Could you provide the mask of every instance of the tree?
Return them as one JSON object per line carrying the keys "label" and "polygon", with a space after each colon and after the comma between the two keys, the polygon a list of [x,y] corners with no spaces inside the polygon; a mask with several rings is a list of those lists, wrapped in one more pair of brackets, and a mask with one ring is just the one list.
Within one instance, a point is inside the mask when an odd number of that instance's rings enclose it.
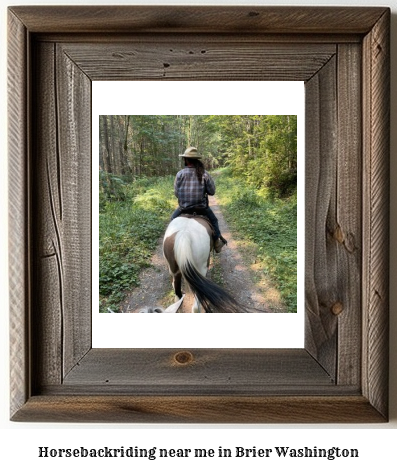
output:
{"label": "tree", "polygon": [[122,176],[124,180],[133,180],[141,176],[158,176],[174,174],[181,168],[180,154],[189,146],[196,146],[204,157],[204,162],[207,169],[213,169],[226,164],[236,173],[258,188],[265,188],[274,196],[284,196],[292,192],[296,186],[297,154],[296,142],[297,116],[270,115],[113,115],[100,117],[100,167],[105,173]]}

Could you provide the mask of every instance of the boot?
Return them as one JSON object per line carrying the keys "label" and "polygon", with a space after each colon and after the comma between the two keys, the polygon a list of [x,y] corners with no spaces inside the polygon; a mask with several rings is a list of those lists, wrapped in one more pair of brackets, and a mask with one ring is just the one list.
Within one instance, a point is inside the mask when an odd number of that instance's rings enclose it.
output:
{"label": "boot", "polygon": [[227,241],[221,236],[215,241],[214,246],[215,252],[220,253],[224,245],[227,245]]}

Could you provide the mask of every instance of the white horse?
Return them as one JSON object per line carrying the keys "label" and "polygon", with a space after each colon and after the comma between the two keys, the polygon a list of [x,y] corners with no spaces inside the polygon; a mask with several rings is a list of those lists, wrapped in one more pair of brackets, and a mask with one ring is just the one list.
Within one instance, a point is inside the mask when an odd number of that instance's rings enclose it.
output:
{"label": "white horse", "polygon": [[160,306],[154,307],[146,307],[139,310],[139,313],[176,313],[180,307],[183,301],[185,295],[183,295],[182,298],[177,301],[166,308],[164,308]]}
{"label": "white horse", "polygon": [[177,302],[182,296],[181,286],[183,277],[196,297],[192,312],[201,312],[202,307],[205,312],[244,312],[243,308],[223,289],[206,278],[210,257],[210,252],[213,246],[212,228],[206,219],[199,217],[195,218],[189,217],[178,217],[171,221],[165,233],[163,244],[163,252],[169,266],[169,271],[173,278],[173,285]]}

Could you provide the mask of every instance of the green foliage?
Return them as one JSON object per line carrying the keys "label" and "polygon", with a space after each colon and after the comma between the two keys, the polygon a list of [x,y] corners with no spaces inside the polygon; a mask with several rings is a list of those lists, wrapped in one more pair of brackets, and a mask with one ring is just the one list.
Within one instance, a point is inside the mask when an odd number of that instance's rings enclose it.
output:
{"label": "green foliage", "polygon": [[296,192],[288,198],[280,199],[266,197],[259,191],[242,180],[231,176],[231,170],[220,171],[217,180],[217,194],[222,206],[223,213],[228,222],[241,240],[249,240],[255,247],[255,259],[260,262],[263,272],[271,278],[279,290],[283,300],[290,312],[296,312],[297,306],[297,201]]}
{"label": "green foliage", "polygon": [[[100,195],[100,291],[101,309],[116,309],[124,296],[123,292],[137,284],[139,270],[148,264],[156,242],[167,222],[175,204],[172,188],[173,178],[182,165],[179,155],[187,146],[197,146],[208,171],[227,164],[230,174],[223,172],[219,183],[223,189],[216,192],[222,195],[230,220],[243,223],[248,238],[256,244],[258,253],[266,271],[272,274],[290,307],[296,300],[296,226],[296,219],[297,117],[272,115],[144,115],[108,115],[100,118]],[[237,177],[237,184],[230,176]]]}
{"label": "green foliage", "polygon": [[99,195],[100,209],[103,209],[106,204],[106,201],[119,200],[117,201],[125,200],[126,194],[125,195],[126,186],[125,182],[122,177],[104,171],[100,169],[99,172],[99,188],[100,190]]}
{"label": "green foliage", "polygon": [[244,176],[247,182],[275,197],[282,197],[292,195],[296,188],[297,164],[297,116],[281,115],[253,116],[229,116],[223,124],[226,160],[235,175]]}
{"label": "green foliage", "polygon": [[141,269],[150,265],[150,260],[175,205],[172,189],[173,177],[165,177],[152,179],[144,178],[128,184],[124,184],[124,199],[106,201],[100,213],[99,228],[99,263],[100,311],[105,313],[108,309],[117,312],[127,290],[137,285]]}
{"label": "green foliage", "polygon": [[137,208],[143,209],[149,211],[153,211],[160,215],[169,214],[170,208],[169,201],[165,200],[163,195],[161,191],[157,188],[151,188],[143,194],[138,195],[134,199],[134,203]]}
{"label": "green foliage", "polygon": [[161,176],[175,174],[181,167],[182,162],[179,156],[187,146],[196,146],[203,156],[203,161],[207,169],[212,169],[227,165],[232,169],[235,175],[244,176],[249,183],[275,197],[282,197],[292,195],[296,188],[297,150],[297,116],[289,115],[132,115],[124,116],[102,116],[100,123],[100,168],[104,170],[101,188],[107,199],[122,199],[122,181],[116,180],[117,176],[133,178],[145,176]]}

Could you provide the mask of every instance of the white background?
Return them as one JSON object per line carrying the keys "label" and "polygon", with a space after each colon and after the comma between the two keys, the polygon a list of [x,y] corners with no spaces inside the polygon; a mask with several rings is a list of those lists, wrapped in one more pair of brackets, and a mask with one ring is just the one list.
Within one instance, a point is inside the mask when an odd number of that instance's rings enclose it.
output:
{"label": "white background", "polygon": [[[19,424],[8,421],[8,353],[7,242],[7,214],[6,197],[7,191],[6,132],[6,6],[17,4],[82,4],[81,0],[61,2],[55,0],[30,2],[26,1],[2,2],[0,30],[1,38],[1,127],[0,190],[1,204],[0,208],[1,230],[0,330],[1,366],[0,428],[2,436],[0,451],[0,464],[10,463],[4,469],[23,467],[31,469],[85,469],[94,465],[96,470],[113,468],[118,470],[145,469],[201,469],[205,466],[214,469],[227,469],[236,464],[250,470],[263,469],[267,466],[272,470],[292,468],[297,469],[335,469],[342,470],[378,468],[391,469],[396,465],[395,445],[397,441],[397,320],[396,316],[397,298],[396,281],[397,257],[395,244],[391,248],[391,344],[390,367],[390,423],[383,425],[318,425],[274,426],[270,425],[242,426],[200,426],[89,424],[84,425],[70,424]],[[174,460],[170,461],[92,460],[67,459],[45,460],[36,458],[39,445],[60,448],[79,446],[122,446],[159,447],[216,448],[220,446],[232,448],[237,446],[270,448],[276,446],[299,447],[303,446],[359,448],[361,457],[357,460],[276,460],[250,459],[242,458],[230,461]],[[396,87],[397,37],[397,0],[362,0],[358,1],[340,0],[336,3],[321,1],[294,2],[303,5],[345,5],[390,6],[392,10],[392,94],[391,107],[392,119],[391,142],[391,241],[396,241],[397,199],[397,167],[394,157],[397,153]],[[263,5],[267,2],[220,1],[216,4],[251,5]],[[163,2],[157,0],[156,4],[215,4],[215,2]],[[131,4],[154,4],[148,1],[141,0],[137,2],[116,2]],[[273,0],[270,4],[277,5],[294,3]],[[109,0],[102,2],[83,2],[87,4],[110,4]]]}
{"label": "white background", "polygon": [[[93,253],[93,305],[92,331],[94,348],[174,348],[183,341],[183,346],[191,348],[303,348],[304,342],[304,168],[304,82],[251,82],[247,89],[246,82],[232,81],[185,81],[108,82],[97,81],[92,83],[93,115],[92,133],[93,139]],[[298,115],[298,121],[298,313],[285,313],[205,314],[193,315],[185,314],[183,323],[178,322],[181,314],[158,314],[98,313],[99,253],[99,220],[98,160],[99,152],[99,116],[112,114],[157,115],[171,114],[214,115]],[[177,99],[186,96],[195,96],[200,98],[195,100]],[[169,328],[173,325],[179,325],[178,329]]]}

